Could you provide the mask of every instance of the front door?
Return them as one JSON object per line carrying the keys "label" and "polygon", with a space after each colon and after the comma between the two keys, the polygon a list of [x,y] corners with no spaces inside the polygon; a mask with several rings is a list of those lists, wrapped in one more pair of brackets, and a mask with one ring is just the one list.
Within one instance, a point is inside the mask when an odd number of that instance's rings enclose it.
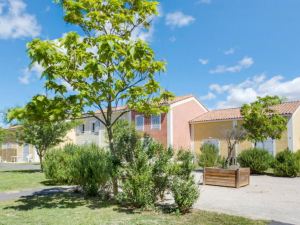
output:
{"label": "front door", "polygon": [[23,161],[27,162],[28,161],[29,151],[29,145],[27,144],[26,143],[23,147]]}
{"label": "front door", "polygon": [[276,154],[275,153],[274,148],[275,150],[275,141],[273,139],[269,138],[267,140],[263,142],[259,142],[257,145],[258,148],[262,148],[269,152],[272,155]]}

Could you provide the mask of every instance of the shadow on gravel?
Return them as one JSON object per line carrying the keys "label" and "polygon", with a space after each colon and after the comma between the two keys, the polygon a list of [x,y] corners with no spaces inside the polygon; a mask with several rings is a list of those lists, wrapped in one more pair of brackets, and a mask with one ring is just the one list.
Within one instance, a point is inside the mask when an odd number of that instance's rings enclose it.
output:
{"label": "shadow on gravel", "polygon": [[297,224],[284,223],[276,221],[270,221],[272,222],[268,225],[295,225]]}

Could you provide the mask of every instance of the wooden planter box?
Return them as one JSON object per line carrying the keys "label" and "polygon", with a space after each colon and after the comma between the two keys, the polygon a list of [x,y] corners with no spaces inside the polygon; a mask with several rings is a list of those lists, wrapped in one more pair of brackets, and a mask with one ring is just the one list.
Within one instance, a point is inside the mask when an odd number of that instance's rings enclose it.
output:
{"label": "wooden planter box", "polygon": [[233,187],[237,188],[249,185],[250,181],[250,168],[229,169],[211,168],[204,168],[203,181],[203,185],[213,185],[218,186]]}

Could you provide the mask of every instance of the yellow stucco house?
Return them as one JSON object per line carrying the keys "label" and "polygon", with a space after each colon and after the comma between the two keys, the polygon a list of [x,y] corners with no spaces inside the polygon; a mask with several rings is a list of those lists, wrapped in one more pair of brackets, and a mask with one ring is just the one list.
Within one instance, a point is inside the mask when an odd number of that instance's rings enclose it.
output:
{"label": "yellow stucco house", "polygon": [[[240,112],[240,108],[231,108],[227,109],[213,110],[205,113],[197,117],[190,122],[191,129],[192,149],[195,154],[199,154],[201,146],[205,143],[210,143],[216,145],[220,150],[220,155],[226,157],[227,153],[226,132],[236,126],[241,124],[244,121]],[[275,110],[288,119],[287,128],[284,132],[280,140],[275,140],[269,139],[263,143],[258,143],[258,147],[262,147],[270,152],[274,157],[279,152],[287,148],[294,152],[300,149],[300,101],[294,101],[292,102],[286,102],[276,106],[274,106],[274,111]],[[236,146],[236,152],[238,153],[253,146],[254,144],[248,141],[244,141]]]}
{"label": "yellow stucco house", "polygon": [[[21,162],[19,163],[28,162],[39,162],[39,158],[36,151],[35,147],[31,145],[27,144],[19,144],[17,143],[13,140],[6,140],[5,142],[0,145],[0,162]],[[7,129],[14,131],[20,127],[18,126],[13,126]]]}

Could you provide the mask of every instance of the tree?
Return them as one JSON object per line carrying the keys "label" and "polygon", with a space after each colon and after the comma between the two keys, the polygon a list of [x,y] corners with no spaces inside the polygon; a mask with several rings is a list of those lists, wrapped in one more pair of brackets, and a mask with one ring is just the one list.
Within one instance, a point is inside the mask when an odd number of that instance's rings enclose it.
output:
{"label": "tree", "polygon": [[4,134],[4,129],[0,127],[0,144],[4,143],[3,142],[5,133]]}
{"label": "tree", "polygon": [[281,115],[279,113],[274,106],[282,103],[282,100],[277,96],[267,96],[265,97],[258,97],[258,100],[250,104],[243,105],[241,109],[241,113],[244,118],[243,127],[247,132],[246,138],[250,141],[255,143],[255,147],[258,142],[263,142],[269,138],[276,139],[280,139],[283,131],[286,130],[287,119]]}
{"label": "tree", "polygon": [[[67,122],[59,120],[54,120],[56,114],[53,110],[56,104],[62,104],[62,99],[54,99],[50,100],[45,97],[38,96],[33,98],[25,107],[21,108],[13,108],[8,111],[7,116],[8,121],[12,121],[15,120],[20,126],[16,131],[16,135],[18,143],[23,144],[30,144],[35,147],[40,160],[41,168],[43,171],[43,159],[47,150],[58,145],[63,142],[68,131],[73,128],[77,124],[74,122]],[[63,103],[67,103],[66,101]]]}
{"label": "tree", "polygon": [[[113,126],[124,114],[132,110],[147,114],[159,114],[168,110],[167,104],[162,104],[174,97],[171,93],[161,88],[156,79],[156,75],[165,70],[165,62],[156,60],[154,52],[146,42],[138,38],[133,38],[136,32],[149,30],[151,21],[158,13],[157,8],[158,2],[147,0],[116,0],[112,1],[102,0],[56,0],[64,9],[66,22],[80,27],[84,33],[83,37],[76,32],[69,32],[59,39],[43,41],[37,38],[28,44],[28,52],[32,64],[39,63],[44,69],[42,76],[45,80],[45,87],[57,95],[64,97],[69,96],[70,92],[65,84],[71,88],[71,92],[82,105],[72,105],[77,109],[89,109],[86,114],[95,118],[103,124],[107,132],[109,147],[113,157],[115,156]],[[127,108],[118,114],[114,114],[115,109],[121,105],[127,105]],[[114,193],[117,194],[117,187],[116,180],[114,180]],[[94,113],[96,108],[100,111],[101,117]]]}
{"label": "tree", "polygon": [[228,153],[226,161],[227,165],[231,166],[232,165],[237,165],[236,152],[236,145],[240,143],[245,140],[246,136],[246,132],[243,128],[239,126],[235,126],[233,129],[227,130],[225,132],[225,138],[227,143],[228,149]]}

